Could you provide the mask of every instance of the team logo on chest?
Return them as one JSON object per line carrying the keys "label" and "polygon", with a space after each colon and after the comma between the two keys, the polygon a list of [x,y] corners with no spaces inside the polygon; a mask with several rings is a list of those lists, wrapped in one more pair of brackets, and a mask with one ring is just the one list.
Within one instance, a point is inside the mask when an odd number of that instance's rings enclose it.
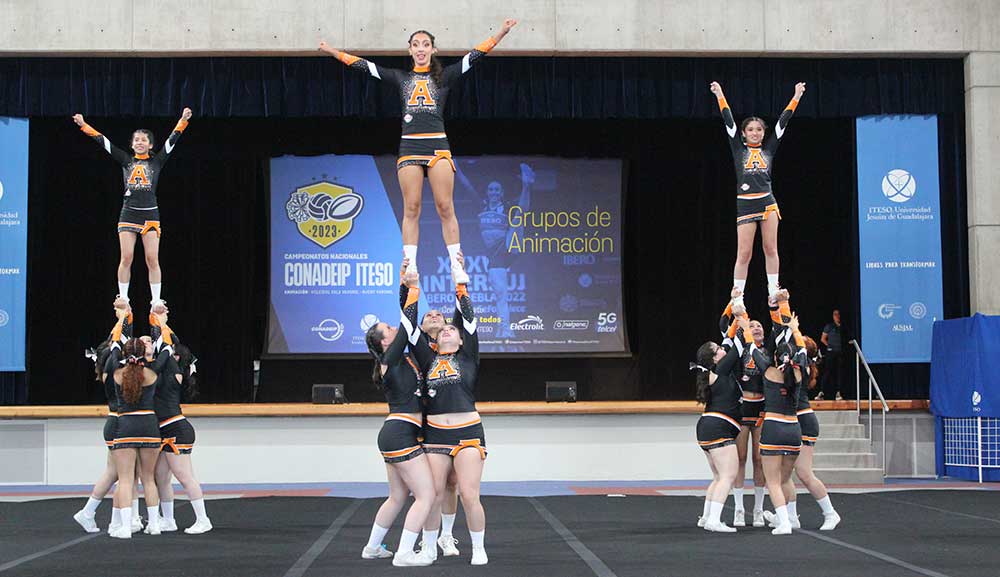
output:
{"label": "team logo on chest", "polygon": [[753,169],[766,170],[768,167],[768,163],[763,154],[760,148],[749,148],[745,163],[744,168],[748,170],[755,170]]}
{"label": "team logo on chest", "polygon": [[132,186],[147,187],[151,185],[151,182],[149,176],[152,172],[146,164],[142,163],[135,163],[132,167],[128,180],[128,185]]}
{"label": "team logo on chest", "polygon": [[451,378],[459,376],[459,372],[453,359],[445,357],[436,359],[435,363],[428,372],[428,379],[434,379],[434,380]]}
{"label": "team logo on chest", "polygon": [[416,79],[407,101],[407,106],[415,106],[432,107],[436,106],[436,102],[431,93],[428,79]]}

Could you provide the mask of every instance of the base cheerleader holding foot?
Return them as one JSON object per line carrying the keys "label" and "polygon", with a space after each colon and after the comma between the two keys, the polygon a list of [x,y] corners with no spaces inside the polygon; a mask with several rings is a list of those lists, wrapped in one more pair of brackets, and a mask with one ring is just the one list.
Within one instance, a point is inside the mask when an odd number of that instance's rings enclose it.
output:
{"label": "base cheerleader holding foot", "polygon": [[706,456],[714,478],[707,489],[703,514],[698,525],[708,531],[730,533],[738,531],[722,522],[721,514],[730,489],[734,484],[738,467],[738,457],[735,440],[740,431],[741,410],[740,405],[741,395],[739,379],[742,374],[741,356],[747,342],[751,340],[748,321],[744,311],[734,311],[736,319],[729,328],[721,346],[711,341],[703,344],[696,354],[697,363],[691,363],[691,369],[697,371],[697,400],[705,404],[705,410],[697,424],[697,440]]}
{"label": "base cheerleader holding foot", "polygon": [[[400,287],[400,304],[401,316],[398,328],[381,322],[371,327],[366,334],[366,344],[375,361],[372,377],[375,384],[384,390],[390,413],[383,425],[378,437],[378,446],[385,462],[390,494],[377,513],[368,541],[361,554],[363,559],[377,559],[393,557],[393,566],[428,566],[435,560],[429,554],[414,552],[414,546],[435,500],[434,483],[428,460],[418,439],[422,434],[422,393],[423,377],[416,362],[405,352],[408,345],[413,347],[420,337],[417,327],[417,303],[419,295],[419,280],[416,271],[404,274]],[[394,520],[407,501],[411,492],[415,499],[407,514],[396,555],[386,549],[382,542]],[[408,263],[404,259],[403,272]]]}

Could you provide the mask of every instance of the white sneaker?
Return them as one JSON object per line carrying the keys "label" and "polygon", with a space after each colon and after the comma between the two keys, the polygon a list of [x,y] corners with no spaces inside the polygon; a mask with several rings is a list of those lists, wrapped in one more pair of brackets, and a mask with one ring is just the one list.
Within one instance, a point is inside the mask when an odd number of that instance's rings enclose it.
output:
{"label": "white sneaker", "polygon": [[829,514],[824,514],[824,522],[820,529],[822,531],[832,531],[837,527],[841,520],[841,518],[838,513],[835,511]]}
{"label": "white sneaker", "polygon": [[466,271],[462,268],[453,266],[451,270],[454,284],[467,284],[471,281]]}
{"label": "white sneaker", "polygon": [[738,532],[736,528],[728,526],[723,522],[721,521],[717,523],[706,522],[704,529],[710,532],[729,533],[733,533]]}
{"label": "white sneaker", "polygon": [[760,528],[764,527],[766,522],[765,523],[764,511],[756,511],[756,509],[753,513],[753,526]]}
{"label": "white sneaker", "polygon": [[762,515],[764,519],[767,523],[769,527],[774,528],[778,527],[779,522],[776,514],[770,511],[763,511]]}
{"label": "white sneaker", "polygon": [[437,540],[437,544],[441,549],[444,556],[458,556],[459,554],[457,547],[458,540],[451,535],[441,535]]}
{"label": "white sneaker", "polygon": [[801,524],[800,519],[798,515],[794,515],[796,516],[790,518],[790,523],[792,528],[795,529],[801,529]]}
{"label": "white sneaker", "polygon": [[159,527],[161,532],[174,532],[178,530],[178,527],[175,519],[169,519],[169,520],[161,518],[159,521]]}
{"label": "white sneaker", "polygon": [[375,548],[364,547],[361,555],[363,559],[380,559],[393,557],[393,552],[389,551],[384,544],[383,544]]}
{"label": "white sneaker", "polygon": [[160,527],[158,519],[151,519],[147,524],[143,532],[148,535],[160,535],[161,533]]}
{"label": "white sneaker", "polygon": [[397,552],[392,561],[393,566],[401,567],[424,566],[432,565],[433,561],[429,556],[418,553],[412,550],[408,551]]}
{"label": "white sneaker", "polygon": [[735,527],[746,527],[745,518],[745,510],[739,509],[734,512],[734,516],[733,525]]}
{"label": "white sneaker", "polygon": [[141,517],[138,515],[133,515],[131,525],[131,533],[137,533],[143,530],[144,526]]}
{"label": "white sneaker", "polygon": [[113,530],[109,532],[109,536],[113,538],[122,539],[132,539],[132,534],[131,530],[126,528],[122,526],[118,526]]}
{"label": "white sneaker", "polygon": [[197,520],[193,525],[183,530],[187,534],[193,535],[202,534],[211,531],[213,527],[209,519],[206,518]]}
{"label": "white sneaker", "polygon": [[485,548],[480,548],[472,547],[472,556],[470,564],[473,565],[486,565],[488,562],[488,557],[486,553]]}
{"label": "white sneaker", "polygon": [[100,531],[96,524],[95,517],[92,515],[87,515],[84,510],[79,510],[72,518],[88,533],[96,533]]}
{"label": "white sneaker", "polygon": [[838,392],[836,395],[835,400],[840,401],[844,400],[843,399],[842,395]]}
{"label": "white sneaker", "polygon": [[704,528],[707,521],[705,517],[701,516],[700,515],[697,522],[697,526],[700,528]]}
{"label": "white sneaker", "polygon": [[791,523],[786,523],[786,524],[778,526],[772,530],[772,535],[788,535],[792,533],[792,527]]}

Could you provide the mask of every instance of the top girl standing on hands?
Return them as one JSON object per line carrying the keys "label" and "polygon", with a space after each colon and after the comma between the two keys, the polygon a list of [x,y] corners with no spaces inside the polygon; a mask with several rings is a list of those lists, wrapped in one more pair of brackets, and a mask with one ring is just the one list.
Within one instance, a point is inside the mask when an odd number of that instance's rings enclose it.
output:
{"label": "top girl standing on hands", "polygon": [[517,23],[515,19],[506,19],[496,34],[480,44],[459,61],[446,67],[442,66],[436,56],[435,37],[427,31],[419,30],[410,35],[408,44],[414,67],[407,71],[386,68],[352,55],[336,50],[322,41],[319,48],[352,68],[366,71],[375,78],[392,83],[399,88],[403,118],[397,173],[404,200],[402,231],[405,258],[409,259],[409,271],[415,271],[423,179],[426,174],[430,182],[437,210],[441,219],[443,236],[450,256],[453,280],[457,284],[467,284],[469,279],[457,257],[460,250],[459,226],[454,210],[453,193],[455,168],[444,127],[443,113],[449,90],[472,65],[496,46]]}
{"label": "top girl standing on hands", "polygon": [[[758,221],[762,232],[762,245],[765,254],[769,296],[773,297],[778,290],[779,258],[777,244],[778,222],[782,218],[771,188],[771,174],[774,156],[780,141],[805,89],[805,83],[796,83],[794,95],[780,116],[772,133],[766,134],[767,127],[763,120],[755,116],[746,118],[738,131],[733,115],[720,84],[712,81],[710,91],[716,95],[728,135],[737,177],[737,227],[738,245],[734,273],[734,287],[744,292]],[[774,220],[769,218],[772,212],[775,216]]]}

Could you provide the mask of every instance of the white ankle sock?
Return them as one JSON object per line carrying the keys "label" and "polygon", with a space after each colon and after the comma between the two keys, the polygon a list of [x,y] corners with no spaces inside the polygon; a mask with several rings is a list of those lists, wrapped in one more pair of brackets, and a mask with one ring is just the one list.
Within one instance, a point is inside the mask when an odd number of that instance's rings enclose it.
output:
{"label": "white ankle sock", "polygon": [[120,508],[120,515],[122,527],[126,529],[131,530],[132,519],[132,515],[133,509],[130,507]]}
{"label": "white ankle sock", "polygon": [[139,513],[139,500],[140,499],[136,498],[132,500],[132,510],[137,516]]}
{"label": "white ankle sock", "polygon": [[706,497],[705,501],[704,501],[702,518],[706,520],[709,518],[710,506],[711,501]]}
{"label": "white ankle sock", "polygon": [[830,498],[828,494],[827,496],[821,499],[817,500],[817,502],[821,508],[824,515],[830,514],[835,512],[835,511]]}
{"label": "white ankle sock", "polygon": [[160,504],[161,518],[166,521],[174,521],[174,501],[161,501]]}
{"label": "white ankle sock", "polygon": [[437,548],[437,541],[439,534],[439,530],[430,531],[425,529],[422,533],[422,539],[425,547],[430,548],[432,547]]}
{"label": "white ankle sock", "polygon": [[790,523],[788,510],[787,506],[775,507],[775,512],[778,518],[779,525],[785,525]]}
{"label": "white ankle sock", "polygon": [[416,258],[417,250],[417,245],[403,245],[404,257],[409,260],[407,271],[409,272],[417,270]]}
{"label": "white ankle sock", "polygon": [[755,486],[754,489],[754,511],[763,511],[764,497],[764,488]]}
{"label": "white ankle sock", "polygon": [[377,523],[373,523],[372,528],[367,546],[370,549],[378,548],[383,542],[383,540],[389,529],[381,527]]}
{"label": "white ankle sock", "polygon": [[451,535],[454,523],[456,518],[456,514],[446,515],[448,514],[442,514],[441,535]]}
{"label": "white ankle sock", "polygon": [[155,301],[160,300],[161,291],[162,283],[150,283],[151,292],[152,296],[152,300]]}
{"label": "white ankle sock", "polygon": [[746,279],[735,279],[734,277],[734,287],[738,288],[741,292],[745,292]]}
{"label": "white ankle sock", "polygon": [[734,504],[735,510],[740,511],[744,510],[744,488],[739,488],[737,489],[733,489]]}
{"label": "white ankle sock", "polygon": [[191,500],[191,504],[194,511],[196,515],[196,520],[207,520],[207,517],[204,498],[200,499]]}
{"label": "white ankle sock", "polygon": [[113,508],[112,511],[111,525],[113,526],[121,524],[121,509],[117,508]]}
{"label": "white ankle sock", "polygon": [[792,500],[787,503],[787,508],[788,514],[790,519],[797,517],[797,500]]}
{"label": "white ankle sock", "polygon": [[158,505],[154,507],[147,507],[148,523],[156,526],[159,519],[159,510]]}
{"label": "white ankle sock", "polygon": [[767,274],[768,284],[768,290],[769,296],[774,296],[778,290],[778,280],[779,274],[775,273],[773,274]]}
{"label": "white ankle sock", "polygon": [[118,282],[119,292],[119,296],[120,296],[127,301],[129,300],[128,294],[130,282]]}
{"label": "white ankle sock", "polygon": [[95,514],[97,509],[101,502],[101,500],[90,497],[88,501],[83,510],[87,516],[93,517]]}
{"label": "white ankle sock", "polygon": [[472,531],[469,532],[470,536],[470,540],[472,548],[476,549],[480,549],[484,548],[484,544],[485,530],[476,532]]}
{"label": "white ankle sock", "polygon": [[710,502],[709,515],[706,523],[716,524],[721,523],[721,516],[723,509],[723,503],[715,502]]}
{"label": "white ankle sock", "polygon": [[403,552],[412,552],[418,536],[418,533],[407,530],[404,528],[402,532],[399,545],[396,554]]}

